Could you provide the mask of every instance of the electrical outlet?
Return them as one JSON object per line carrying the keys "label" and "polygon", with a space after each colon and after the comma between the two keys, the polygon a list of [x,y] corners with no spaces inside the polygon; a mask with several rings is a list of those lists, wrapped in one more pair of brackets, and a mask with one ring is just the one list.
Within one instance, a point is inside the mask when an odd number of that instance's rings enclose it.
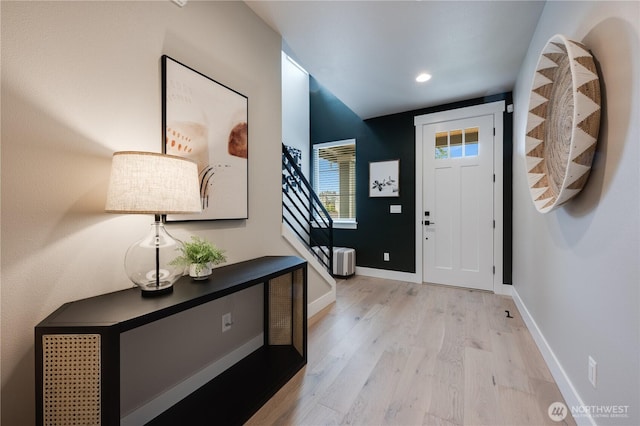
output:
{"label": "electrical outlet", "polygon": [[222,316],[222,332],[225,332],[231,329],[233,323],[232,320],[231,313],[227,313]]}
{"label": "electrical outlet", "polygon": [[595,360],[590,356],[588,358],[588,378],[593,387],[596,388],[597,384],[597,364]]}
{"label": "electrical outlet", "polygon": [[383,260],[385,261],[389,261],[390,259],[389,253],[385,252],[383,255]]}

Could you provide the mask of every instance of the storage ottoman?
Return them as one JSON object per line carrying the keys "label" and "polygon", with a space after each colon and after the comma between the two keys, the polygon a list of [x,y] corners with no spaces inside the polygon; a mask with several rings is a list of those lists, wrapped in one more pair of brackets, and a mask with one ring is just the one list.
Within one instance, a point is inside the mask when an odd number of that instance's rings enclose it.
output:
{"label": "storage ottoman", "polygon": [[[342,247],[333,247],[333,266],[332,275],[337,276],[347,277],[355,274],[355,249]],[[326,246],[316,246],[312,248],[318,257],[320,257],[327,265],[329,261],[326,254],[327,250]]]}
{"label": "storage ottoman", "polygon": [[333,247],[333,275],[342,276],[350,276],[355,274],[355,267],[356,263],[355,254],[355,249],[351,248],[339,247]]}

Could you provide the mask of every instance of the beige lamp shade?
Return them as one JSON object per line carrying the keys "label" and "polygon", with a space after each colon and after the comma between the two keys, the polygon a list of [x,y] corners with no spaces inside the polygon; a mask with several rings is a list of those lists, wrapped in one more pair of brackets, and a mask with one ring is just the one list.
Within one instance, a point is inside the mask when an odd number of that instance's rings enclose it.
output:
{"label": "beige lamp shade", "polygon": [[197,165],[191,161],[180,157],[156,153],[144,152],[122,151],[113,154],[111,173],[105,208],[105,212],[116,213],[160,214],[197,213],[201,212],[201,206]]}

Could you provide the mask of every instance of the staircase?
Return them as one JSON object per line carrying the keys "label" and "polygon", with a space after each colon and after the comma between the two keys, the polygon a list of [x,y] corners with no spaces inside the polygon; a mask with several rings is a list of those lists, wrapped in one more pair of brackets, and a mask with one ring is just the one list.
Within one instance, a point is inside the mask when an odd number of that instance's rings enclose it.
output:
{"label": "staircase", "polygon": [[309,182],[305,177],[296,161],[283,143],[282,148],[282,221],[296,236],[298,240],[313,258],[318,261],[330,275],[333,269],[333,220],[323,205]]}

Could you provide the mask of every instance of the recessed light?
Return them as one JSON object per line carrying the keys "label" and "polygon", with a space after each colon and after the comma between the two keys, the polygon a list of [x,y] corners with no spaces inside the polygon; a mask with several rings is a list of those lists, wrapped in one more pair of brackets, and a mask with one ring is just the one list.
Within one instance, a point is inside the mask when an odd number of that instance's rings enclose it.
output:
{"label": "recessed light", "polygon": [[421,83],[430,80],[432,76],[430,74],[424,73],[422,73],[416,77],[416,81]]}

